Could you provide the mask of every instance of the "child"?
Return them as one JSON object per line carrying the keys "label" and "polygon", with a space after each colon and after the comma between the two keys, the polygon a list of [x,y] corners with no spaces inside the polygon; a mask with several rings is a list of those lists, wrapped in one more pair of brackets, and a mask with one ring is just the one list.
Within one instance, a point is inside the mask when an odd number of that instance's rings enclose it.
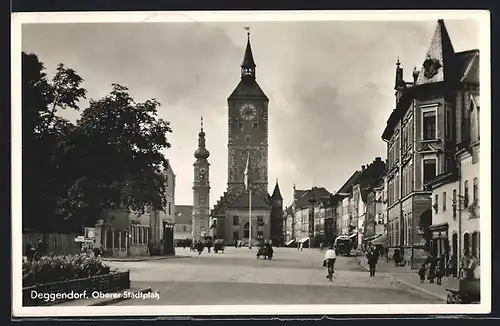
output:
{"label": "child", "polygon": [[420,282],[423,283],[425,282],[426,271],[426,267],[424,263],[418,271],[419,276],[420,278]]}

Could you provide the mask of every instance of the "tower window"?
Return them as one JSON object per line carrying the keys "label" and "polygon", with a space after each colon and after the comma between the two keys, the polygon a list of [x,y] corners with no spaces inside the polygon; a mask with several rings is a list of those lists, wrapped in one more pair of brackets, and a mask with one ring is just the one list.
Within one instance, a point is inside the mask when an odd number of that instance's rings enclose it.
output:
{"label": "tower window", "polygon": [[246,137],[245,135],[245,140],[248,144],[249,141],[250,143],[251,137],[247,135]]}
{"label": "tower window", "polygon": [[239,224],[239,216],[233,216],[233,226],[238,226]]}
{"label": "tower window", "polygon": [[253,122],[252,127],[255,129],[259,128],[258,127],[258,123],[257,122]]}

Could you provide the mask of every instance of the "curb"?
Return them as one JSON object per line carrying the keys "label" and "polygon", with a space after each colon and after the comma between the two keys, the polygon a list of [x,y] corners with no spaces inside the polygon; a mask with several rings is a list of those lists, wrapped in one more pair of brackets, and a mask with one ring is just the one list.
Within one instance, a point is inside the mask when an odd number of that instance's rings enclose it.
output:
{"label": "curb", "polygon": [[404,286],[425,294],[432,297],[443,301],[446,302],[447,298],[446,296],[443,296],[432,292],[415,285],[408,283],[397,278],[386,272],[386,276],[389,277],[392,282],[398,283]]}
{"label": "curb", "polygon": [[[94,303],[89,305],[90,306],[107,306],[116,303],[132,299],[130,298],[118,297],[120,298],[115,298],[108,300]],[[134,292],[134,294],[144,293],[148,293],[152,292],[151,286]]]}
{"label": "curb", "polygon": [[134,262],[153,261],[171,259],[188,258],[191,256],[170,256],[168,257],[164,257],[156,258],[150,259],[152,258],[141,258],[133,259],[107,258],[103,258],[104,261],[113,262]]}
{"label": "curb", "polygon": [[[385,273],[385,274],[390,280],[391,281],[412,289],[418,292],[420,292],[432,297],[446,302],[447,298],[446,297],[432,292],[415,285],[411,284],[410,284],[395,277],[389,273]],[[369,271],[369,270],[363,263],[359,257],[358,259],[358,263],[361,267],[367,271]]]}

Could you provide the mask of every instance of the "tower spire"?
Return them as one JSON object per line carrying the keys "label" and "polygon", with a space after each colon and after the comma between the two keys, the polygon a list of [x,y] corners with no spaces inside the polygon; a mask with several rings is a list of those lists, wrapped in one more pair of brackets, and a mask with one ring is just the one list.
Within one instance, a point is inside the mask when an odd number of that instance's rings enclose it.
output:
{"label": "tower spire", "polygon": [[195,151],[194,156],[197,159],[206,159],[210,156],[210,152],[206,149],[206,146],[205,133],[203,129],[203,115],[201,118],[201,126],[200,131],[198,135],[198,149]]}
{"label": "tower spire", "polygon": [[405,84],[403,77],[403,68],[401,68],[401,64],[400,61],[399,56],[397,57],[396,68],[395,85],[394,89],[397,90],[403,88],[404,88]]}
{"label": "tower spire", "polygon": [[254,61],[253,55],[250,42],[250,27],[244,27],[247,32],[247,45],[245,51],[243,60],[241,66],[241,78],[244,79],[255,79],[255,71],[256,65]]}

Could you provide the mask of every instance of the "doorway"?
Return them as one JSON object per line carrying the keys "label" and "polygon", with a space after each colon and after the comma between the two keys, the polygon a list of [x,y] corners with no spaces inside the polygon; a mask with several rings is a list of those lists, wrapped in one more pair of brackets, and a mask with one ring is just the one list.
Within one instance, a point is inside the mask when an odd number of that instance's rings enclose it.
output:
{"label": "doorway", "polygon": [[249,238],[249,222],[246,222],[244,225],[244,238]]}

